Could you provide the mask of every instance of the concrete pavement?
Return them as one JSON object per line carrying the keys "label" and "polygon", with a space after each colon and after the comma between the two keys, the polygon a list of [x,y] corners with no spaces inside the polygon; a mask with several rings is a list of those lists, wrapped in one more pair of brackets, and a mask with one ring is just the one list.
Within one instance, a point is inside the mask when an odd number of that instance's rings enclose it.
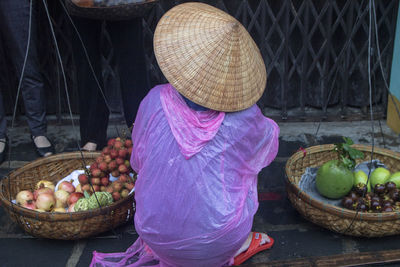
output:
{"label": "concrete pavement", "polygon": [[[286,195],[284,166],[288,158],[301,147],[306,147],[318,144],[340,142],[342,136],[351,137],[356,143],[371,144],[371,122],[325,122],[320,125],[319,134],[315,135],[319,123],[278,123],[281,129],[279,153],[275,161],[268,167],[262,170],[259,176],[259,192],[260,206],[254,220],[254,230],[267,232],[277,241],[272,249],[258,254],[245,264],[256,266],[267,266],[267,262],[316,256],[327,256],[348,253],[377,251],[395,249],[400,249],[400,237],[396,236],[370,239],[349,237],[331,232],[313,224],[302,218],[297,211],[293,208]],[[26,234],[17,226],[12,223],[2,208],[0,208],[0,266],[86,266],[90,263],[92,251],[111,252],[124,251],[138,237],[131,223],[118,228],[114,232],[110,232],[84,240],[74,241],[60,241],[35,238]],[[0,174],[4,175],[11,170],[35,159],[36,155],[30,140],[28,129],[23,124],[10,131],[13,142],[11,160],[3,163],[0,167]],[[62,125],[50,124],[48,136],[55,142],[57,152],[72,151],[76,150],[76,140],[79,135],[78,128],[72,129],[71,125]],[[374,125],[375,131],[375,145],[388,148],[400,152],[400,138],[389,129],[383,121],[381,127],[377,121]],[[125,129],[121,123],[113,123],[109,128],[108,137],[116,136],[116,126],[120,132]]]}

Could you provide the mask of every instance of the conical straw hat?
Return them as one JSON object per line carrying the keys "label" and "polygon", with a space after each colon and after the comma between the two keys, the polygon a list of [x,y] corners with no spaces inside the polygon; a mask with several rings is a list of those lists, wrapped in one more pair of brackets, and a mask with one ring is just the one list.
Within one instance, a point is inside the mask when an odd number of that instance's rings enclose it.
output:
{"label": "conical straw hat", "polygon": [[157,61],[163,73],[169,82],[183,95],[195,103],[214,110],[230,112],[242,110],[254,105],[262,95],[266,85],[266,69],[259,49],[245,28],[234,18],[228,14],[207,4],[191,2],[178,5],[168,11],[160,20],[156,28],[154,38],[154,49]]}

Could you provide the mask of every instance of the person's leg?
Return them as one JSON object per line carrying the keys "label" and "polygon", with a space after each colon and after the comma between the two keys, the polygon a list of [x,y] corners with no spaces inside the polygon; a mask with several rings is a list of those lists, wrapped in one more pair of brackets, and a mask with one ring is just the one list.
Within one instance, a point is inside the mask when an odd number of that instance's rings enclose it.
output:
{"label": "person's leg", "polygon": [[[246,251],[249,247],[252,240],[253,232],[250,232],[250,233],[244,244],[242,246],[236,253],[234,256],[236,256]],[[270,239],[267,234],[263,233],[262,234],[262,239],[260,243],[260,245],[271,242],[270,241]]]}
{"label": "person's leg", "polygon": [[108,22],[108,28],[112,41],[116,58],[120,78],[122,102],[123,104],[125,119],[128,127],[132,126],[141,101],[145,96],[149,89],[148,74],[146,70],[145,53],[143,43],[142,22],[142,18],[135,18],[135,19],[124,21],[118,21]]}
{"label": "person's leg", "polygon": [[[84,150],[95,150],[100,148],[106,144],[106,140],[109,112],[91,69],[81,42],[76,32],[73,32],[73,42],[74,58],[77,71],[77,83],[79,94],[80,124],[81,143]],[[100,44],[102,21],[73,17],[74,21],[87,52],[92,66],[100,86],[103,87]]]}
{"label": "person's leg", "polygon": [[33,8],[31,25],[30,40],[28,40],[29,36],[29,21],[30,5],[29,1],[22,1],[4,0],[0,2],[3,35],[9,47],[9,51],[15,68],[16,74],[20,76],[23,68],[27,46],[29,41],[29,51],[23,75],[23,80],[21,88],[21,92],[24,103],[27,120],[32,136],[37,138],[32,138],[40,156],[46,156],[53,153],[53,148],[46,136],[47,129],[46,112],[46,108],[43,77],[41,73],[38,61],[37,44],[37,29],[35,8]]}

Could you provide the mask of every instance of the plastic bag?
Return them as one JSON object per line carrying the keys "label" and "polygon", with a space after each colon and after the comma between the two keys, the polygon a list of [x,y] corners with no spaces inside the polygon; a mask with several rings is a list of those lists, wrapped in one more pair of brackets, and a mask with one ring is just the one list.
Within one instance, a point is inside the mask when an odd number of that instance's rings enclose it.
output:
{"label": "plastic bag", "polygon": [[[150,257],[157,266],[222,266],[231,264],[233,256],[242,245],[251,231],[254,216],[258,207],[257,184],[257,175],[262,168],[270,164],[277,154],[279,129],[275,122],[263,116],[257,105],[239,112],[227,113],[212,111],[194,111],[187,106],[182,98],[172,86],[168,84],[154,87],[141,103],[132,133],[133,149],[131,160],[132,167],[138,174],[135,196],[136,204],[135,227],[140,237],[124,255],[124,260],[111,266],[144,266]],[[106,258],[112,260],[113,256],[95,252],[91,266],[108,266]],[[137,261],[127,264],[125,260],[137,254]]]}

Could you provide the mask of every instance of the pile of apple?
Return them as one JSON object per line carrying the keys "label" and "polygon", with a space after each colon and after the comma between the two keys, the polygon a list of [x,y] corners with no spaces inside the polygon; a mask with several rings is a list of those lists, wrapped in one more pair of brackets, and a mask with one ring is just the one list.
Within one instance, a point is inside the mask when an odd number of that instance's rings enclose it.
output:
{"label": "pile of apple", "polygon": [[[136,176],[131,177],[130,174],[134,172],[131,168],[129,159],[132,152],[132,142],[129,138],[125,140],[118,137],[117,138],[108,140],[107,146],[103,149],[101,154],[94,163],[90,165],[89,171],[78,176],[79,184],[76,189],[80,192],[86,191],[89,193],[104,191],[111,193],[115,202],[128,196],[130,192],[134,187],[134,183],[136,179]],[[110,176],[114,177],[113,182],[110,182]]]}
{"label": "pile of apple", "polygon": [[[57,189],[52,181],[42,180],[37,183],[34,191],[28,190],[21,190],[16,196],[16,203],[22,207],[42,212],[74,212],[74,204],[81,198],[85,197],[85,191],[90,195],[94,192],[108,192],[112,195],[114,202],[127,197],[135,185],[136,177],[130,166],[129,158],[132,152],[132,141],[128,139],[123,139],[119,137],[108,140],[108,145],[103,149],[101,154],[96,160],[84,173],[78,176],[79,184],[75,187],[72,181],[64,181],[59,184]],[[113,182],[109,181],[111,176],[113,177]]]}
{"label": "pile of apple", "polygon": [[65,181],[61,182],[56,189],[54,184],[50,181],[46,180],[42,180],[37,183],[34,191],[27,190],[23,190],[19,192],[16,196],[16,203],[22,207],[34,210],[41,212],[73,212],[74,205],[80,198],[84,197],[83,193],[77,192],[76,193],[76,189],[71,182]]}

